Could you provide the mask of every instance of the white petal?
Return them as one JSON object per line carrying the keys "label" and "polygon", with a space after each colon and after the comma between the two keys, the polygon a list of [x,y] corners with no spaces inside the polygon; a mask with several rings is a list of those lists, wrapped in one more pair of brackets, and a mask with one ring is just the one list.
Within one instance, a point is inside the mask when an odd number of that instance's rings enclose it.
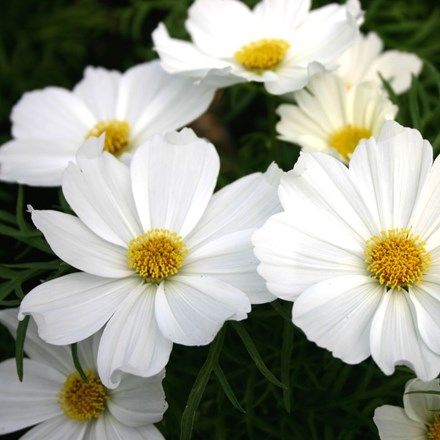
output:
{"label": "white petal", "polygon": [[[427,244],[428,249],[432,250],[440,246],[439,232],[440,226],[440,158],[437,158],[428,174],[421,192],[413,211],[410,223],[415,230]],[[426,140],[427,148],[431,149],[430,144]]]}
{"label": "white petal", "polygon": [[10,359],[0,363],[0,381],[2,389],[0,395],[0,434],[3,434],[19,430],[51,418],[61,414],[61,409],[57,401],[57,394],[66,378],[60,373],[47,364],[43,364],[27,359],[24,360],[24,371],[23,382],[20,382],[18,378],[14,359]]}
{"label": "white petal", "polygon": [[301,212],[307,209],[315,209],[337,221],[346,232],[351,234],[358,240],[363,252],[364,241],[370,238],[376,230],[376,225],[366,205],[361,198],[358,189],[352,180],[346,167],[337,159],[322,153],[302,153],[293,170],[287,173],[282,177],[279,192],[280,200],[285,210],[290,210],[295,213],[299,210],[299,215],[306,218],[311,216]]}
{"label": "white petal", "polygon": [[133,157],[131,164],[131,173],[134,197],[144,231],[153,228],[165,228],[180,234],[183,238],[194,228],[205,210],[214,189],[219,169],[219,157],[213,145],[195,136],[192,130],[185,129],[180,132],[172,132],[163,136],[159,135],[155,136],[138,150]]}
{"label": "white petal", "polygon": [[425,281],[420,287],[416,286],[411,287],[409,295],[415,310],[417,318],[417,323],[420,334],[426,345],[434,352],[440,355],[440,292],[439,285]]}
{"label": "white petal", "polygon": [[110,414],[105,414],[105,415],[92,424],[89,431],[84,438],[84,440],[143,440],[163,440],[163,436],[159,432],[153,425],[149,425],[141,427],[133,427],[127,426],[121,423]]}
{"label": "white petal", "polygon": [[35,186],[60,186],[63,173],[69,162],[74,160],[76,151],[78,147],[77,143],[67,140],[62,142],[55,140],[24,139],[10,141],[2,145],[0,149],[0,179],[4,181],[25,184]]}
{"label": "white petal", "polygon": [[87,423],[79,423],[67,418],[63,415],[53,418],[44,422],[33,428],[20,438],[20,440],[85,440],[87,435],[88,425]]}
{"label": "white petal", "polygon": [[162,418],[168,406],[165,400],[165,395],[162,386],[162,381],[164,377],[164,371],[155,376],[147,378],[141,378],[132,375],[128,375],[123,377],[119,386],[111,393],[111,398],[108,402],[108,409],[113,416],[122,423],[128,426],[139,427],[143,425],[159,422]]}
{"label": "white petal", "polygon": [[46,211],[32,210],[32,219],[36,227],[43,233],[45,238],[56,255],[72,266],[78,269],[94,275],[105,277],[118,278],[129,276],[133,273],[128,267],[124,248],[105,241],[89,230],[77,217],[67,214],[55,211],[45,210]]}
{"label": "white petal", "polygon": [[417,76],[419,75],[422,69],[422,62],[420,58],[414,54],[393,50],[384,52],[381,56],[379,56],[369,71],[378,76],[379,72],[383,77],[385,79],[389,81],[395,93],[400,94],[405,92],[411,87],[412,75]]}
{"label": "white petal", "polygon": [[[440,392],[439,378],[428,382],[424,382],[418,379],[412,379],[407,384],[405,388],[405,393],[403,397],[405,411],[409,418],[417,422],[424,424],[430,422],[434,414],[434,411],[438,411],[440,407],[440,395],[423,393],[423,391],[429,391]],[[415,394],[406,394],[411,392],[418,392]]]}
{"label": "white petal", "polygon": [[110,318],[121,303],[126,299],[130,292],[138,286],[140,282],[136,276],[119,280],[108,279],[82,273],[74,273],[44,283],[38,286],[25,296],[21,303],[19,319],[22,319],[24,314],[31,314],[37,323],[40,337],[46,341],[58,345],[64,345],[83,340],[98,331]]}
{"label": "white petal", "polygon": [[377,141],[373,139],[360,142],[353,155],[350,162],[350,174],[369,210],[374,216],[378,224],[378,231],[398,228],[407,227],[415,204],[432,165],[432,149],[428,142],[424,141],[417,130],[403,127],[393,121],[387,121],[383,127]]}
{"label": "white petal", "polygon": [[344,79],[345,84],[351,87],[356,84],[366,81],[379,81],[379,85],[382,84],[376,71],[372,75],[370,69],[383,49],[383,43],[379,36],[374,31],[365,36],[360,34],[352,46],[342,54],[338,61],[339,66],[337,72],[340,77]]}
{"label": "white petal", "polygon": [[189,254],[181,271],[181,274],[188,275],[207,275],[222,281],[237,288],[247,294],[252,303],[261,303],[273,301],[275,297],[267,291],[264,279],[256,271],[258,261],[254,255],[251,240],[251,236],[255,229],[248,229],[241,231],[231,233],[207,242],[204,245],[198,246],[196,250],[190,249]]}
{"label": "white petal", "polygon": [[[314,10],[309,14],[304,22],[297,29],[292,37],[292,41],[295,45],[292,50],[296,54],[297,63],[305,67],[312,62],[318,62],[322,64],[334,63],[338,56],[342,54],[357,38],[359,31],[355,20],[348,12],[345,6],[336,4],[330,4]],[[319,32],[315,31],[319,28]]]}
{"label": "white petal", "polygon": [[168,73],[179,73],[189,77],[203,79],[204,83],[208,84],[212,87],[225,87],[244,81],[246,80],[231,73],[233,64],[207,55],[203,53],[192,44],[185,41],[170,38],[168,33],[164,25],[161,22],[158,27],[152,34],[155,49],[158,53],[161,59],[161,65]]}
{"label": "white petal", "polygon": [[[70,374],[73,365],[69,347],[50,345],[46,343],[38,336],[37,327],[34,320],[30,320],[27,328],[24,348],[24,352],[34,361],[49,365],[58,371],[66,375]],[[18,323],[18,309],[8,309],[0,311],[0,321],[11,333],[15,339]]]}
{"label": "white petal", "polygon": [[118,87],[121,76],[120,72],[105,69],[101,67],[89,67],[85,69],[83,78],[74,88],[73,93],[83,101],[93,113],[95,117],[98,121],[103,121],[115,118],[116,104],[118,97]]}
{"label": "white petal", "polygon": [[404,291],[389,290],[385,293],[373,319],[370,338],[372,357],[385,374],[389,375],[393,373],[395,365],[406,365],[413,369],[419,378],[426,381],[434,378],[440,373],[440,356],[429,350],[420,336],[414,311],[411,306],[411,302]]}
{"label": "white petal", "polygon": [[338,276],[364,273],[364,259],[357,237],[345,229],[334,218],[327,216],[325,210],[305,211],[298,204],[298,212],[286,212],[274,215],[253,236],[252,241],[255,247],[254,253],[261,262],[258,268],[258,273],[266,279],[269,291],[281,298],[293,301],[302,291],[316,283]]}
{"label": "white petal", "polygon": [[370,354],[370,343],[369,338],[371,322],[384,290],[377,282],[368,277],[360,275],[356,275],[330,279],[314,285],[303,292],[295,301],[292,313],[292,321],[304,331],[308,339],[329,350],[337,357],[350,364],[356,364],[367,358]]}
{"label": "white petal", "polygon": [[242,317],[250,311],[249,300],[245,294],[232,286],[210,277],[198,276],[176,276],[160,284],[157,292],[155,308],[158,325],[165,336],[174,342],[186,345],[205,345],[211,342],[226,320],[235,319],[235,315]]}
{"label": "white petal", "polygon": [[235,52],[240,48],[243,43],[243,37],[244,31],[252,27],[253,21],[253,17],[251,11],[243,2],[236,0],[196,0],[188,10],[188,18],[185,25],[192,38],[196,46],[203,52],[217,58],[231,58]]}
{"label": "white petal", "polygon": [[21,140],[50,140],[59,142],[61,146],[60,148],[64,149],[63,143],[66,141],[80,144],[83,140],[88,131],[96,122],[94,116],[83,102],[70,92],[61,88],[49,87],[42,90],[34,91],[25,93],[19,102],[14,107],[11,114],[11,119],[13,124],[12,131],[13,136]]}
{"label": "white petal", "polygon": [[267,37],[276,38],[274,37],[290,39],[296,27],[302,23],[306,18],[311,6],[311,0],[263,0],[254,7],[254,16],[257,18],[259,26],[265,32]]}
{"label": "white petal", "polygon": [[131,181],[128,167],[112,155],[108,153],[104,153],[94,159],[79,159],[79,166],[70,164],[63,177],[63,192],[69,204],[85,225],[101,238],[117,245],[126,247],[130,240],[142,233],[131,189]]}
{"label": "white petal", "polygon": [[117,119],[127,119],[132,125],[132,142],[137,146],[148,140],[152,135],[159,134],[178,129],[189,123],[205,112],[213,98],[215,90],[211,87],[199,84],[195,84],[193,80],[180,76],[173,76],[165,72],[160,66],[158,60],[138,65],[128,70],[123,76],[120,83],[120,89],[117,112]]}
{"label": "white petal", "polygon": [[226,186],[214,194],[197,226],[188,236],[185,241],[188,247],[193,248],[231,233],[253,228],[258,228],[273,214],[281,210],[278,198],[277,191],[282,172],[277,165],[272,164],[266,173],[255,173],[244,177]]}
{"label": "white petal", "polygon": [[102,336],[98,353],[98,370],[103,383],[110,388],[115,388],[119,385],[123,372],[145,377],[155,375],[163,369],[168,361],[173,344],[161,334],[156,322],[154,307],[156,286],[151,284],[141,284],[132,292],[127,297],[107,324]]}
{"label": "white petal", "polygon": [[402,408],[388,405],[385,405],[378,408],[376,408],[373,419],[378,429],[380,438],[382,440],[425,440],[426,436],[426,429],[424,425],[409,419]]}

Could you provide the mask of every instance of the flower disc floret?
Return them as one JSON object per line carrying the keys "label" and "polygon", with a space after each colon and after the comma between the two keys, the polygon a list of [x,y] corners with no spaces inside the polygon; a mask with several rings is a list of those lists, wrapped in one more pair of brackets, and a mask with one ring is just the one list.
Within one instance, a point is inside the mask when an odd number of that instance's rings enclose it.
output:
{"label": "flower disc floret", "polygon": [[428,424],[427,437],[426,435],[427,440],[440,440],[440,414],[437,414],[433,419],[429,425]]}
{"label": "flower disc floret", "polygon": [[338,151],[338,152],[346,161],[350,158],[358,144],[362,139],[369,139],[372,135],[372,131],[368,128],[351,125],[347,125],[341,129],[336,131],[330,135],[328,141],[329,145]]}
{"label": "flower disc floret", "polygon": [[411,230],[406,228],[383,231],[379,234],[372,237],[367,241],[365,251],[366,262],[369,271],[373,277],[377,279],[380,283],[390,288],[402,288],[409,287],[422,281],[423,275],[428,269],[432,258],[430,253],[426,250],[425,243],[419,236],[412,234]]}
{"label": "flower disc floret", "polygon": [[104,150],[117,156],[123,153],[128,148],[130,141],[130,126],[128,122],[123,120],[114,120],[103,121],[99,122],[87,133],[86,138],[87,139],[91,137],[98,137],[104,133],[105,133],[105,137]]}
{"label": "flower disc floret", "polygon": [[290,45],[287,41],[280,39],[263,39],[245,45],[234,54],[235,59],[247,70],[255,72],[262,72],[266,70],[271,70],[277,67],[284,59]]}
{"label": "flower disc floret", "polygon": [[66,379],[63,386],[58,395],[58,402],[65,415],[70,419],[80,422],[86,422],[99,417],[105,410],[107,401],[109,396],[107,390],[93,371],[92,369],[87,369],[85,373],[89,382],[85,382],[76,371],[70,374]]}
{"label": "flower disc floret", "polygon": [[188,251],[181,236],[174,232],[160,228],[155,228],[130,241],[128,248],[127,255],[129,268],[134,270],[137,274],[146,279],[153,282],[159,282],[163,279],[176,274],[182,266]]}

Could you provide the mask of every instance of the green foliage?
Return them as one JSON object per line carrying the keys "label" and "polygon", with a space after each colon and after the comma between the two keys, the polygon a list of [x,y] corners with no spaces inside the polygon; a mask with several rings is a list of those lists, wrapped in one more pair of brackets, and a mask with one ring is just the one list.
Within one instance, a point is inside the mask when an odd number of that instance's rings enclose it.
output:
{"label": "green foliage", "polygon": [[[290,323],[290,303],[276,302],[254,307],[249,319],[241,323],[228,323],[210,347],[174,347],[164,384],[170,407],[159,427],[168,439],[268,439],[329,440],[374,439],[378,436],[372,420],[373,409],[382,404],[400,404],[405,383],[413,374],[403,367],[390,377],[385,377],[370,359],[354,367],[347,365],[306,340],[302,332]],[[176,37],[186,37],[183,25],[189,0],[75,0],[17,0],[2,3],[0,19],[0,141],[10,139],[9,115],[12,107],[25,91],[50,85],[72,87],[81,77],[83,68],[88,64],[123,70],[136,63],[155,57],[149,34],[163,19]],[[440,74],[438,70],[440,59],[440,10],[435,0],[372,0],[362,3],[367,12],[364,30],[374,30],[384,39],[387,47],[415,52],[424,59],[424,71],[405,95],[391,97],[400,108],[398,119],[402,124],[419,129],[438,153],[440,149],[438,122],[440,115]],[[39,233],[31,224],[26,208],[28,204],[38,208],[70,209],[58,190],[30,188],[1,184],[0,189],[0,307],[17,306],[24,295],[42,280],[48,280],[73,271],[70,267],[56,258]],[[231,145],[218,145],[222,161],[220,186],[251,172],[263,170],[274,159],[285,169],[291,169],[300,151],[294,146],[277,140],[274,128],[277,118],[274,111],[281,98],[268,95],[257,84],[244,84],[224,90],[215,111],[217,118],[227,129]],[[0,360],[13,356],[13,342],[4,329],[0,329]],[[22,322],[17,347],[17,367],[22,372],[22,343],[27,323]],[[318,7],[328,1],[320,0],[313,4]],[[18,433],[4,438],[19,438]]]}

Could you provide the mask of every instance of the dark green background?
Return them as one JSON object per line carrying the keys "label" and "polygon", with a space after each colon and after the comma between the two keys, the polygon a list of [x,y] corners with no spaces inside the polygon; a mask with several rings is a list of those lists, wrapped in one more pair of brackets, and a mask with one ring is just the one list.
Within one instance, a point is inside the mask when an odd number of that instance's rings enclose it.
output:
{"label": "dark green background", "polygon": [[[384,403],[400,405],[404,384],[413,374],[402,367],[391,377],[385,377],[370,360],[356,366],[345,365],[311,343],[290,322],[290,303],[277,302],[255,307],[250,317],[241,327],[247,331],[266,365],[289,388],[284,390],[271,383],[261,374],[243,341],[230,323],[225,326],[225,340],[222,350],[218,340],[215,347],[221,349],[218,362],[245,414],[233,407],[216,373],[212,373],[195,415],[193,439],[288,439],[321,440],[376,439],[377,435],[372,419],[373,410]],[[173,36],[186,37],[183,25],[189,0],[133,0],[129,2],[88,0],[7,0],[0,3],[0,141],[7,141],[10,136],[9,115],[11,108],[24,91],[56,84],[70,89],[79,80],[86,65],[96,65],[123,70],[135,64],[155,57],[149,35],[159,21],[165,20]],[[364,30],[374,30],[383,37],[388,47],[414,51],[426,61],[423,73],[407,94],[395,99],[401,109],[397,118],[401,123],[420,129],[438,151],[440,144],[438,125],[440,118],[439,96],[440,27],[438,1],[404,0],[373,0],[362,3],[367,12]],[[232,87],[221,94],[210,118],[220,135],[217,145],[223,163],[219,186],[251,172],[262,170],[275,158],[284,169],[291,169],[299,152],[296,147],[276,140],[274,129],[276,118],[274,111],[281,99],[266,94],[261,86],[248,84]],[[20,297],[41,280],[71,271],[69,267],[59,263],[29,223],[23,207],[29,203],[38,208],[67,209],[58,189],[19,188],[15,185],[0,184],[0,307],[18,306]],[[208,354],[208,348],[176,347],[170,359],[164,384],[170,407],[159,427],[168,439],[179,439],[181,419],[189,393]],[[13,340],[0,328],[0,360],[14,356]],[[18,433],[1,438],[16,439]],[[314,2],[315,7],[328,2]]]}

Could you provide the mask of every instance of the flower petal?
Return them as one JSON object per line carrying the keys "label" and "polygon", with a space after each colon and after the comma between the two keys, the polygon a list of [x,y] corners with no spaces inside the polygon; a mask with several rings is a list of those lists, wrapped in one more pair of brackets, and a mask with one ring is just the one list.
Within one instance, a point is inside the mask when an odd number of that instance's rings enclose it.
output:
{"label": "flower petal", "polygon": [[65,141],[78,143],[78,147],[83,140],[88,131],[96,122],[95,118],[85,104],[77,97],[67,90],[55,87],[48,87],[44,89],[25,93],[18,103],[14,107],[11,114],[11,119],[13,124],[12,131],[13,136],[21,140],[35,140],[56,141],[61,144]]}
{"label": "flower petal", "polygon": [[420,134],[417,130],[406,128],[393,121],[387,121],[382,128],[379,138],[360,142],[351,159],[349,173],[358,188],[360,194],[369,210],[376,220],[378,231],[409,226],[410,217],[432,165],[432,148],[428,142],[423,140]]}
{"label": "flower petal", "polygon": [[63,415],[55,417],[44,422],[33,428],[20,438],[20,440],[40,440],[44,439],[57,440],[85,440],[87,437],[88,423],[79,423],[67,418]]}
{"label": "flower petal", "polygon": [[376,408],[373,419],[378,429],[380,438],[382,440],[426,440],[426,428],[424,424],[416,422],[407,417],[404,410],[400,407],[385,405],[378,408]]}
{"label": "flower petal", "polygon": [[247,230],[231,233],[207,242],[195,250],[190,249],[189,254],[181,271],[182,275],[207,275],[222,281],[237,288],[248,295],[251,303],[261,303],[273,301],[275,297],[267,291],[264,279],[258,274],[256,270],[258,262],[254,255],[251,241],[251,237],[255,229],[247,229]]}
{"label": "flower petal", "polygon": [[101,67],[92,67],[88,66],[84,71],[83,79],[77,84],[73,90],[73,94],[81,99],[93,113],[97,121],[103,121],[115,118],[116,103],[118,98],[118,89],[121,73],[114,70],[108,70]]}
{"label": "flower petal", "polygon": [[0,179],[7,182],[15,182],[35,186],[60,186],[63,173],[69,162],[74,160],[76,151],[78,147],[77,143],[67,140],[62,142],[54,140],[26,139],[8,141],[0,147]]}
{"label": "flower petal", "polygon": [[423,340],[428,347],[434,352],[440,355],[440,293],[439,284],[430,283],[425,281],[420,287],[415,285],[409,289],[409,295],[416,313],[418,329]]}
{"label": "flower petal", "polygon": [[266,280],[269,291],[281,298],[288,300],[294,300],[302,291],[319,282],[338,276],[364,273],[364,261],[361,246],[356,236],[345,228],[343,224],[332,217],[327,216],[327,212],[323,210],[304,210],[300,203],[298,212],[285,212],[274,215],[253,235],[252,240],[255,247],[254,252],[261,263],[258,267],[259,274]]}
{"label": "flower petal", "polygon": [[367,358],[370,354],[370,343],[369,338],[371,322],[380,300],[384,289],[369,277],[357,275],[329,279],[314,285],[303,292],[295,301],[292,313],[292,321],[304,331],[308,339],[329,350],[337,357],[350,364],[356,364]]}
{"label": "flower petal", "polygon": [[232,319],[243,318],[250,310],[249,300],[245,294],[237,289],[219,280],[210,277],[198,276],[176,276],[160,284],[157,293],[155,307],[157,322],[163,334],[174,342],[186,345],[205,345],[211,342],[226,320]]}
{"label": "flower petal", "polygon": [[66,345],[83,340],[98,331],[108,320],[132,290],[137,288],[140,282],[136,277],[132,277],[119,280],[98,277],[83,273],[74,273],[44,283],[38,286],[25,296],[21,303],[19,319],[23,319],[23,315],[32,314],[37,324],[40,337],[50,343],[58,345]]}
{"label": "flower petal", "polygon": [[139,284],[127,297],[117,310],[105,327],[101,340],[98,353],[98,369],[101,379],[106,386],[110,388],[118,387],[124,372],[144,377],[155,375],[162,370],[168,361],[173,344],[161,334],[156,322],[154,309],[156,285],[150,284]]}
{"label": "flower petal", "polygon": [[160,66],[158,60],[138,65],[126,71],[121,79],[117,113],[117,119],[127,119],[132,125],[132,141],[137,147],[154,135],[174,130],[184,126],[205,112],[213,98],[215,89],[201,84],[195,84],[193,80],[180,76],[173,76],[165,72]]}
{"label": "flower petal", "polygon": [[79,165],[70,164],[63,177],[63,192],[69,204],[85,225],[101,238],[116,245],[126,247],[129,241],[142,233],[131,189],[131,182],[129,168],[111,154],[105,152],[95,158],[79,159]]}
{"label": "flower petal", "polygon": [[[403,397],[405,411],[408,417],[413,420],[422,424],[429,422],[432,418],[433,412],[438,410],[440,407],[440,395],[423,393],[425,391],[429,391],[440,392],[439,378],[438,378],[428,382],[424,382],[418,379],[413,379],[408,382],[405,388],[405,393]],[[418,392],[414,394],[409,394],[407,393]]]}
{"label": "flower petal", "polygon": [[73,267],[91,274],[104,277],[119,278],[132,275],[133,273],[128,267],[124,248],[110,243],[97,236],[86,227],[77,217],[67,214],[55,211],[45,210],[32,210],[32,219],[36,227],[43,233],[45,238],[56,255]]}
{"label": "flower petal", "polygon": [[162,418],[168,406],[165,400],[165,396],[162,384],[165,373],[162,372],[154,376],[147,378],[140,378],[136,376],[130,375],[123,376],[120,385],[111,393],[111,400],[108,401],[108,409],[114,418],[125,425],[135,427],[140,427],[144,425],[159,422]]}
{"label": "flower petal", "polygon": [[255,7],[253,12],[256,19],[262,32],[274,38],[283,38],[291,40],[294,29],[303,22],[306,18],[311,6],[311,0],[261,0]]}
{"label": "flower petal", "polygon": [[194,230],[187,236],[185,242],[190,249],[207,244],[210,241],[232,233],[259,227],[273,214],[281,210],[277,194],[278,186],[283,173],[276,164],[272,164],[265,173],[255,173],[244,177],[224,187],[213,195],[202,217]]}
{"label": "flower petal", "polygon": [[179,132],[172,132],[165,135],[157,135],[136,151],[131,163],[131,172],[134,196],[137,208],[144,230],[148,230],[152,228],[165,228],[177,233],[184,237],[194,228],[205,210],[214,189],[219,169],[219,157],[213,145],[197,137],[192,130],[185,129]]}
{"label": "flower petal", "polygon": [[231,73],[233,64],[207,55],[203,53],[192,44],[183,40],[171,39],[164,25],[160,23],[156,30],[152,34],[155,49],[158,53],[161,59],[161,65],[168,73],[177,73],[194,78],[203,79],[204,83],[208,84],[212,87],[224,87],[245,81],[245,80]]}
{"label": "flower petal", "polygon": [[100,417],[95,423],[91,425],[91,428],[83,440],[95,440],[99,439],[112,440],[164,440],[163,436],[160,433],[153,425],[149,425],[140,427],[133,427],[127,426],[121,423],[110,414],[105,414],[104,417]]}
{"label": "flower petal", "polygon": [[46,363],[43,364],[29,359],[24,359],[24,371],[23,382],[20,382],[18,378],[14,359],[10,359],[0,363],[0,381],[2,385],[2,390],[0,394],[0,434],[3,434],[19,430],[51,418],[61,414],[61,409],[57,401],[57,395],[66,377]]}
{"label": "flower petal", "polygon": [[196,0],[188,10],[188,18],[185,25],[193,41],[198,49],[205,53],[217,58],[231,58],[235,52],[245,43],[244,36],[249,28],[252,28],[253,22],[253,16],[251,10],[243,2],[236,0]]}
{"label": "flower petal", "polygon": [[[69,347],[63,346],[56,346],[45,343],[38,335],[37,327],[34,321],[30,320],[28,324],[24,346],[24,351],[32,360],[40,363],[49,365],[66,376],[72,371],[73,366]],[[18,309],[14,308],[0,311],[0,321],[10,332],[15,339],[16,333],[19,321],[18,318]]]}
{"label": "flower petal", "polygon": [[370,338],[372,357],[385,374],[389,375],[393,373],[395,365],[406,365],[413,369],[420,379],[425,381],[432,380],[440,373],[440,356],[432,352],[425,344],[420,336],[416,319],[415,312],[411,306],[411,302],[407,294],[401,291],[390,290],[385,293],[373,319]]}

